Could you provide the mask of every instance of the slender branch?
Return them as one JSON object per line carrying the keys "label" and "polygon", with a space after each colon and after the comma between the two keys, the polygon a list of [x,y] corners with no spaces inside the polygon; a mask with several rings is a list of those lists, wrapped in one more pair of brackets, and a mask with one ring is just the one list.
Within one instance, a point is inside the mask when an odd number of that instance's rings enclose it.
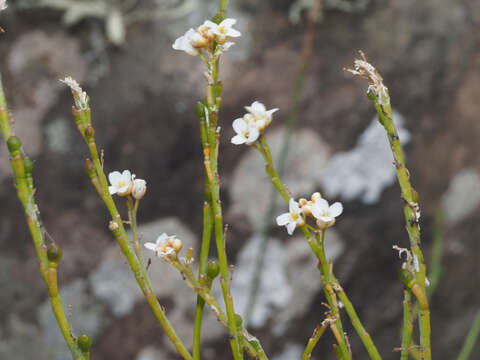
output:
{"label": "slender branch", "polygon": [[480,334],[480,309],[476,315],[471,328],[467,336],[463,345],[460,353],[457,360],[468,360],[471,354]]}
{"label": "slender branch", "polygon": [[[279,154],[278,174],[282,177],[288,152],[290,140],[293,128],[298,118],[299,108],[305,77],[311,58],[316,31],[315,28],[320,10],[322,0],[315,0],[309,11],[307,19],[307,29],[304,36],[299,68],[297,72],[296,83],[292,97],[292,102],[286,123],[286,129]],[[245,317],[246,324],[250,323],[250,318],[254,310],[260,286],[261,276],[264,267],[265,257],[270,237],[269,236],[271,228],[271,220],[274,216],[278,195],[274,188],[272,190],[269,201],[269,205],[265,215],[260,248],[256,256],[254,270],[252,273],[251,288],[247,304],[247,313]]]}
{"label": "slender branch", "polygon": [[420,339],[421,350],[423,359],[427,360],[431,360],[430,329],[430,315],[427,296],[423,295],[426,293],[426,268],[422,251],[420,247],[420,228],[419,224],[420,210],[418,202],[418,194],[411,185],[409,172],[405,165],[405,162],[398,133],[392,114],[390,96],[387,87],[383,84],[383,80],[377,69],[367,62],[365,55],[361,52],[362,59],[355,60],[355,68],[348,71],[355,75],[359,76],[368,80],[370,84],[368,88],[367,95],[372,102],[378,114],[380,124],[384,127],[390,144],[402,197],[404,201],[404,215],[412,253],[414,258],[415,270],[414,274],[416,282],[419,288],[415,296],[424,298],[425,304],[420,304],[419,315]]}
{"label": "slender branch", "polygon": [[91,124],[91,120],[90,107],[84,110],[73,107],[73,117],[81,134],[87,145],[91,155],[92,161],[89,163],[94,166],[85,166],[88,174],[95,188],[107,207],[112,219],[109,226],[128,262],[137,282],[153,312],[170,340],[173,344],[181,356],[186,360],[192,360],[192,356],[176,333],[175,330],[167,318],[152,289],[148,275],[137,254],[131,246],[124,227],[123,222],[111,195],[109,191],[108,181],[105,175],[94,138],[94,130]]}
{"label": "slender branch", "polygon": [[[289,203],[290,197],[274,166],[271,154],[270,149],[263,135],[261,135],[259,139],[260,146],[255,145],[255,147],[263,156],[266,163],[265,168],[267,173],[270,177],[272,183],[287,204]],[[338,314],[338,304],[336,304],[336,299],[334,299],[324,286],[324,292],[332,313],[332,317],[336,318],[335,322],[336,332],[340,335],[339,349],[344,359],[350,359],[351,357],[346,342],[340,317]],[[320,247],[316,244],[309,231],[307,225],[303,225],[301,230],[313,251],[317,256],[317,259],[321,257],[320,253],[321,251]],[[325,266],[325,274],[329,274],[329,272]],[[326,281],[322,278],[322,283],[326,285]]]}
{"label": "slender branch", "polygon": [[22,145],[20,139],[15,136],[10,126],[7,104],[0,75],[0,128],[3,138],[7,145],[10,155],[10,162],[14,177],[18,197],[23,206],[28,227],[33,240],[40,266],[40,273],[45,283],[48,290],[51,307],[63,336],[75,360],[86,360],[84,353],[80,350],[72,334],[71,328],[64,311],[58,291],[57,274],[57,268],[58,262],[49,262],[47,255],[47,248],[45,244],[42,228],[38,216],[38,207],[35,201],[32,172],[33,164],[29,159],[23,157],[20,150]]}
{"label": "slender branch", "polygon": [[304,352],[302,356],[301,360],[309,360],[314,349],[316,345],[325,331],[327,327],[326,323],[321,325],[322,326],[317,326],[308,342]]}
{"label": "slender branch", "polygon": [[[231,336],[234,336],[229,325],[228,316],[222,309],[215,298],[211,294],[210,288],[206,285],[199,282],[192,271],[189,266],[184,264],[177,259],[174,258],[167,261],[180,271],[185,282],[188,286],[200,296],[216,315],[218,320],[225,326],[226,326]],[[242,342],[242,349],[243,347],[252,358],[263,360],[268,360],[268,359],[258,339],[253,336],[244,328],[236,324],[234,332],[241,334]]]}
{"label": "slender branch", "polygon": [[410,289],[404,289],[403,313],[404,314],[403,321],[402,339],[401,348],[401,360],[408,360],[409,354],[409,349],[412,345],[412,340],[413,324],[411,304],[411,293]]}

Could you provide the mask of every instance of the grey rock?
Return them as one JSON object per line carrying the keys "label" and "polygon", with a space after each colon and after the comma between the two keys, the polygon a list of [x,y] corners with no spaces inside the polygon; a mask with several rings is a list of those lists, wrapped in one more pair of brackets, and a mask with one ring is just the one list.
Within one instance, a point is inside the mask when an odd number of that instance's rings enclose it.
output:
{"label": "grey rock", "polygon": [[274,356],[272,360],[285,360],[300,359],[303,353],[304,349],[305,348],[300,345],[292,343],[287,343],[284,347],[281,353],[275,356]]}
{"label": "grey rock", "polygon": [[28,360],[34,359],[39,360],[50,360],[48,353],[43,349],[47,349],[47,345],[44,341],[41,331],[36,325],[24,322],[14,314],[11,314],[5,324],[3,324],[6,328],[4,334],[0,333],[0,358],[3,359]]}
{"label": "grey rock", "polygon": [[[263,325],[275,314],[274,325],[274,332],[278,335],[283,334],[292,320],[302,315],[308,310],[311,299],[321,288],[320,276],[316,267],[317,263],[305,239],[301,236],[292,237],[286,246],[277,239],[273,238],[269,239],[259,289],[254,308],[249,310],[251,314],[251,326],[258,327]],[[252,279],[255,268],[256,259],[262,239],[261,235],[254,235],[240,252],[234,274],[232,285],[232,294],[234,298],[236,309],[245,318],[252,285]],[[333,262],[343,251],[343,242],[333,230],[327,231],[326,249],[327,257]]]}
{"label": "grey rock", "polygon": [[150,346],[148,346],[140,351],[137,355],[136,360],[168,360],[169,356],[157,348]]}
{"label": "grey rock", "polygon": [[477,209],[480,204],[480,176],[478,172],[472,169],[464,169],[455,175],[442,199],[442,207],[445,214],[445,219],[449,225],[453,225],[464,219],[476,209]]}
{"label": "grey rock", "polygon": [[[268,176],[265,172],[264,161],[260,153],[254,149],[249,149],[240,160],[238,165],[234,171],[230,191],[232,199],[232,205],[231,212],[245,214],[254,230],[260,231],[264,223],[264,217],[269,205],[273,187]],[[317,184],[322,175],[330,155],[330,150],[327,144],[313,131],[305,129],[293,133],[290,142],[288,155],[285,164],[285,175],[281,178],[295,196],[310,196],[316,189]],[[278,169],[279,155],[284,139],[285,129],[279,128],[267,132],[266,137],[271,150],[275,165]],[[278,202],[277,215],[285,211],[285,204]]]}
{"label": "grey rock", "polygon": [[[396,174],[393,163],[393,159],[384,128],[379,123],[376,116],[359,138],[356,146],[352,150],[335,154],[329,163],[320,181],[325,194],[329,197],[339,197],[347,201],[359,199],[366,204],[372,204],[378,201],[383,190],[395,182]],[[410,141],[410,133],[402,127],[403,117],[394,110],[393,114],[398,130],[399,136],[403,146]]]}

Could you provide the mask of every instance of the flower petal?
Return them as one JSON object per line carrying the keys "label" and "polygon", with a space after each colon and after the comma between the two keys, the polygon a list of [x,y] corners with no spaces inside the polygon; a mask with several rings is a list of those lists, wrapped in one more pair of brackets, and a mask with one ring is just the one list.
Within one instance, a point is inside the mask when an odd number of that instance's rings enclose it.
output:
{"label": "flower petal", "polygon": [[226,18],[218,25],[220,26],[224,26],[228,28],[232,27],[237,21],[236,19],[230,18]]}
{"label": "flower petal", "polygon": [[287,231],[289,235],[292,235],[296,227],[296,222],[291,222],[285,227],[287,227]]}
{"label": "flower petal", "polygon": [[117,191],[117,190],[116,186],[109,186],[109,191],[110,195],[114,195]]}
{"label": "flower petal", "polygon": [[157,237],[156,243],[157,245],[160,244],[168,239],[168,235],[165,233],[163,233]]}
{"label": "flower petal", "polygon": [[266,112],[270,118],[272,115],[272,114],[279,110],[279,108],[275,108],[267,111]]}
{"label": "flower petal", "polygon": [[235,120],[234,120],[232,124],[232,126],[234,130],[237,134],[241,134],[245,131],[247,130],[248,126],[244,119],[243,118],[239,118]]}
{"label": "flower petal", "polygon": [[258,138],[260,134],[260,133],[259,129],[253,126],[250,126],[249,130],[248,141],[245,143],[250,144],[256,141]]}
{"label": "flower petal", "polygon": [[291,219],[290,214],[291,213],[286,213],[279,215],[276,219],[277,225],[282,226],[283,226],[290,222]]}
{"label": "flower petal", "polygon": [[336,202],[329,207],[329,212],[330,216],[335,217],[339,216],[343,211],[343,206],[340,202]]}
{"label": "flower petal", "polygon": [[121,178],[121,173],[117,171],[112,171],[114,172],[110,172],[108,176],[110,184],[113,185],[115,185]]}
{"label": "flower petal", "polygon": [[126,182],[130,182],[132,178],[131,172],[128,170],[124,170],[121,175],[121,180],[125,181]]}
{"label": "flower petal", "polygon": [[300,208],[298,202],[297,202],[292,198],[290,198],[289,203],[289,209],[290,213],[297,213],[297,215],[300,211]]}
{"label": "flower petal", "polygon": [[320,219],[324,214],[328,212],[329,208],[328,202],[325,199],[321,198],[314,202],[314,204],[312,206],[312,213],[315,218]]}
{"label": "flower petal", "polygon": [[240,135],[234,135],[236,136],[232,137],[231,142],[232,143],[236,145],[240,145],[246,143],[247,139],[244,137]]}
{"label": "flower petal", "polygon": [[154,243],[148,242],[144,244],[144,247],[148,249],[148,250],[155,251],[156,251],[157,247],[158,246]]}

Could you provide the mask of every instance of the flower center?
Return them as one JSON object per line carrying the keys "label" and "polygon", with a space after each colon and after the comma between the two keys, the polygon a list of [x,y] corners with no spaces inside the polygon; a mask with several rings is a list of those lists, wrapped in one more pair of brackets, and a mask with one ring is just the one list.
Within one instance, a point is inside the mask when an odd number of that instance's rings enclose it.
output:
{"label": "flower center", "polygon": [[296,213],[290,213],[292,219],[295,221],[299,219],[299,215]]}
{"label": "flower center", "polygon": [[225,27],[224,26],[220,26],[219,29],[220,33],[224,34],[225,32]]}
{"label": "flower center", "polygon": [[117,184],[117,188],[118,186],[120,188],[125,186],[127,184],[123,181],[119,181]]}

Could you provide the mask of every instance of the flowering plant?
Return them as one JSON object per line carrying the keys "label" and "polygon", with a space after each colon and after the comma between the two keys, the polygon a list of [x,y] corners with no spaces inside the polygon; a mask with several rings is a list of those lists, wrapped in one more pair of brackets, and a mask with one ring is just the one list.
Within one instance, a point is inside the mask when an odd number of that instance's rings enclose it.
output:
{"label": "flowering plant", "polygon": [[[229,39],[241,37],[241,33],[234,28],[237,20],[225,17],[227,1],[221,0],[219,13],[196,28],[191,28],[173,42],[172,48],[198,57],[205,63],[205,98],[197,104],[205,176],[204,193],[203,233],[198,262],[198,272],[193,269],[193,249],[183,250],[183,240],[175,235],[160,234],[154,242],[142,242],[137,229],[137,214],[140,202],[147,194],[147,181],[136,177],[130,170],[113,171],[106,175],[102,156],[98,150],[91,115],[90,98],[77,81],[69,76],[60,81],[70,88],[73,96],[73,120],[90,154],[85,163],[85,171],[98,195],[105,205],[111,217],[108,228],[117,242],[151,310],[180,356],[187,360],[200,360],[202,319],[205,306],[211,310],[229,333],[228,341],[233,359],[242,360],[247,354],[250,358],[264,360],[268,357],[259,340],[248,331],[244,320],[235,310],[238,305],[231,292],[231,285],[234,279],[227,254],[226,230],[220,193],[220,175],[218,163],[221,131],[219,119],[223,87],[219,79],[219,65],[221,58],[233,44]],[[325,316],[306,344],[301,360],[309,360],[316,345],[327,329],[335,339],[333,350],[337,359],[350,360],[352,356],[349,338],[340,312],[344,310],[371,359],[381,359],[380,353],[335,274],[333,265],[328,259],[325,252],[326,233],[334,225],[344,209],[340,202],[329,203],[318,191],[308,198],[296,198],[282,181],[273,161],[266,134],[278,108],[268,109],[263,103],[256,101],[245,107],[247,113],[231,122],[235,134],[230,141],[234,145],[247,145],[259,152],[266,162],[265,170],[272,184],[288,207],[288,211],[275,217],[278,226],[285,226],[288,235],[301,232],[317,263],[325,299]],[[378,114],[380,123],[385,129],[390,143],[403,199],[405,219],[410,245],[409,249],[394,248],[401,254],[406,254],[406,260],[398,271],[404,292],[404,321],[400,351],[402,360],[412,357],[431,360],[429,300],[427,294],[428,278],[420,241],[418,193],[412,187],[392,114],[389,92],[376,68],[370,64],[362,53],[349,72],[368,81],[367,94]],[[85,333],[75,337],[62,305],[58,289],[57,273],[63,252],[57,244],[45,245],[45,235],[40,222],[32,172],[33,162],[22,152],[20,139],[16,137],[11,127],[3,89],[0,83],[0,130],[8,148],[18,196],[23,206],[27,223],[38,255],[41,276],[47,287],[52,309],[64,338],[75,360],[90,360],[92,340]],[[152,289],[148,267],[157,265],[142,253],[143,248],[151,251],[153,255],[179,271],[182,280],[196,295],[192,348],[188,348],[168,319],[164,308]],[[416,306],[418,310],[418,347],[413,338],[413,321]],[[218,259],[209,262],[210,242],[214,239]],[[124,201],[128,220],[123,218],[116,202]],[[221,294],[218,300],[211,288],[216,283],[220,284]],[[7,7],[5,0],[0,0],[0,11]]]}

